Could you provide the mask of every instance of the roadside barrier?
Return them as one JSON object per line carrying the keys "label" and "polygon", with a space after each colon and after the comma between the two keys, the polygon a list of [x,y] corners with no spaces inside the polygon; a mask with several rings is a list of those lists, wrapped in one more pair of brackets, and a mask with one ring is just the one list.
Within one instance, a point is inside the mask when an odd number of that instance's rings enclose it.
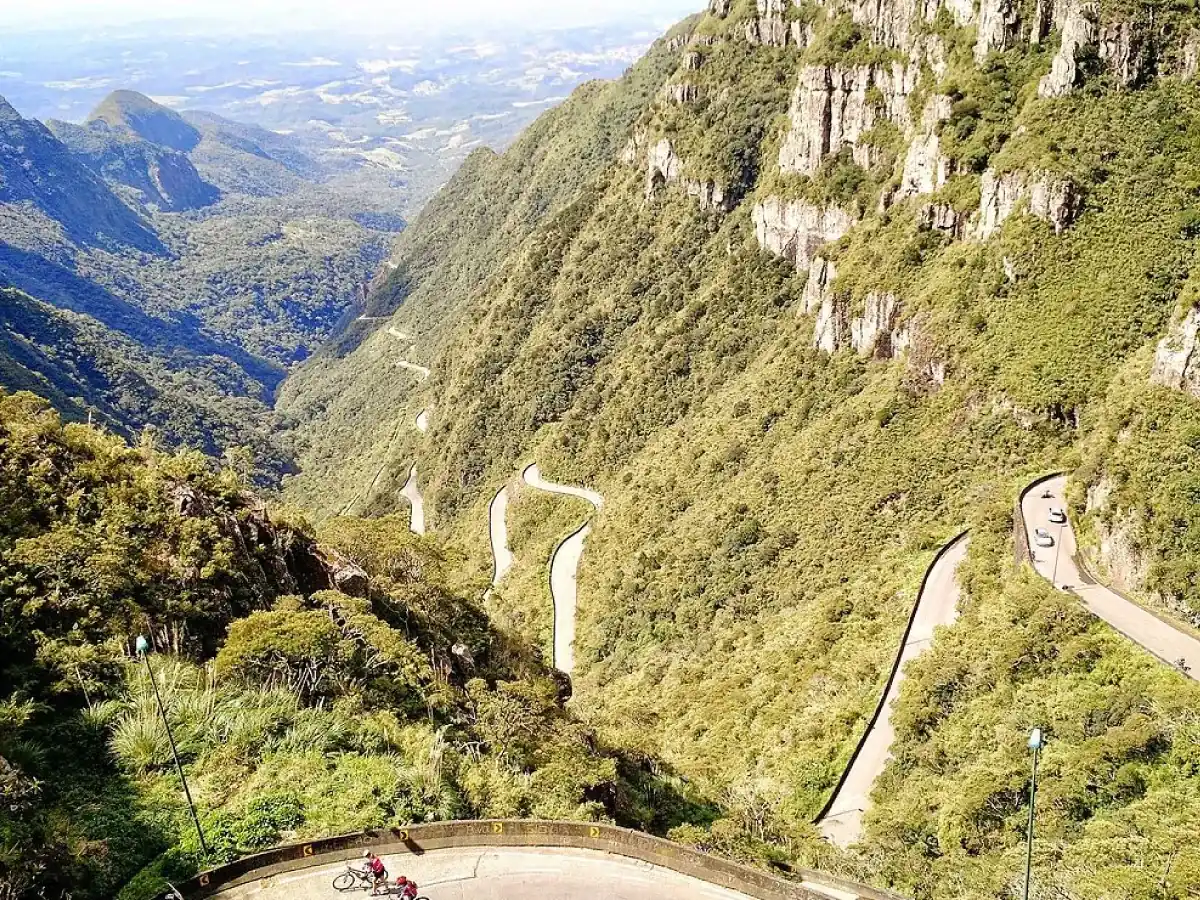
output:
{"label": "roadside barrier", "polygon": [[[432,850],[477,847],[536,847],[573,848],[607,852],[665,868],[762,900],[829,900],[830,894],[810,889],[799,883],[636,831],[604,824],[551,821],[507,820],[484,820],[429,824],[360,833],[282,846],[200,874],[180,887],[186,900],[211,896],[221,890],[303,868],[358,858],[367,846],[384,855],[407,853],[418,855]],[[904,900],[899,895],[810,870],[794,870],[795,875],[808,882],[867,900]]]}

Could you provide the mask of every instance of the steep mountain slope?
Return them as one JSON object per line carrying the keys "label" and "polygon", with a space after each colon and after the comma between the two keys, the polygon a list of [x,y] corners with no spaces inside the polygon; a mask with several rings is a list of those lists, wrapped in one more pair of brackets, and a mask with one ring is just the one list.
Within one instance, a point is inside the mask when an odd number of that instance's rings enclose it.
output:
{"label": "steep mountain slope", "polygon": [[112,93],[98,105],[88,118],[88,124],[105,126],[114,131],[135,135],[149,142],[180,152],[189,152],[195,148],[201,139],[200,132],[177,113],[134,91],[119,90]]}
{"label": "steep mountain slope", "polygon": [[[83,245],[161,254],[163,248],[149,224],[117,198],[100,177],[86,168],[40,123],[24,118],[0,97],[0,204],[28,207],[34,215],[51,220],[64,230],[67,237]],[[15,225],[8,220],[4,232],[4,242],[15,242]]]}
{"label": "steep mountain slope", "polygon": [[[1011,564],[1012,501],[1035,472],[1071,467],[1076,517],[1091,509],[1101,557],[1117,532],[1138,552],[1145,583],[1179,605],[1195,595],[1197,513],[1191,497],[1195,321],[1192,290],[1200,117],[1194,14],[1168,5],[873,4],[714,0],[707,15],[663,39],[623,83],[583,91],[500,159],[475,157],[403,238],[391,278],[368,304],[391,322],[361,322],[282,389],[281,406],[295,419],[303,469],[290,494],[327,513],[372,483],[375,510],[388,512],[411,461],[421,469],[429,523],[487,571],[486,504],[523,464],[536,460],[549,478],[594,486],[606,499],[588,541],[580,584],[574,703],[611,743],[661,760],[724,810],[718,821],[675,834],[737,855],[810,861],[830,856],[810,827],[873,710],[932,550],[969,524],[973,531],[961,615],[904,681],[894,760],[875,794],[861,854],[833,862],[922,897],[1011,897],[1019,883],[1027,785],[1024,732],[1038,724],[1050,734],[1035,872],[1046,896],[1185,896],[1199,885],[1200,862],[1183,836],[1200,815],[1194,753],[1197,686],[1089,618],[1076,602]],[[605,92],[633,104],[639,77],[654,85],[620,141],[598,129],[586,165],[562,173],[563,125]],[[539,579],[521,579],[515,596],[498,587],[501,624],[540,643],[548,597]],[[411,333],[434,376],[419,387],[395,371],[385,332]],[[520,228],[510,218],[544,171],[559,179]],[[436,409],[427,439],[393,428],[428,403]],[[512,541],[540,547],[552,522],[545,515]],[[1156,353],[1155,347],[1171,320],[1182,322]],[[660,809],[657,828],[679,821]]]}
{"label": "steep mountain slope", "polygon": [[[272,516],[232,470],[218,471],[196,452],[167,454],[62,420],[37,397],[0,393],[0,785],[5,792],[0,811],[0,887],[8,898],[151,900],[198,870],[277,843],[284,834],[319,836],[416,820],[498,816],[592,819],[607,813],[617,794],[615,761],[597,750],[594,736],[560,708],[557,686],[545,670],[525,666],[472,598],[450,587],[451,571],[435,543],[415,540],[393,522],[341,521],[315,537],[308,525]],[[156,701],[161,695],[209,845],[202,853],[178,783]],[[130,655],[135,634],[146,635],[154,651],[145,664]]]}
{"label": "steep mountain slope", "polygon": [[[14,355],[3,364],[7,388],[44,387],[68,416],[96,415],[128,436],[151,424],[173,445],[187,444],[217,455],[236,446],[249,446],[267,476],[289,469],[288,451],[272,438],[271,394],[289,367],[313,351],[359,297],[385,253],[392,225],[364,226],[356,218],[377,210],[320,183],[339,168],[309,177],[301,153],[277,135],[262,140],[278,156],[221,141],[139,94],[117,92],[82,126],[54,122],[52,129],[21,117],[6,103],[0,110],[0,283],[28,295],[5,314],[4,344]],[[220,174],[243,170],[247,158],[261,161],[275,190],[263,194],[225,194],[199,173],[185,149],[197,154],[210,143],[201,160]],[[75,365],[90,352],[94,365]],[[76,315],[57,316],[45,304]]]}
{"label": "steep mountain slope", "polygon": [[47,125],[55,136],[91,169],[107,181],[121,184],[135,191],[139,202],[166,212],[178,212],[202,208],[216,202],[220,195],[219,190],[201,178],[185,153],[144,140],[135,135],[113,130],[105,124],[97,128],[92,121],[83,126],[51,120]]}

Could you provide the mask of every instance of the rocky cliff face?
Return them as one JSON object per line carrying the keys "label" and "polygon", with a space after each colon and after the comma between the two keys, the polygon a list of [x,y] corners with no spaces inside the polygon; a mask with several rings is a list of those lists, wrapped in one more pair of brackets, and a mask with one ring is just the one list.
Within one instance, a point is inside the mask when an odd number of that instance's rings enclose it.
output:
{"label": "rocky cliff face", "polygon": [[854,160],[866,169],[874,163],[871,146],[860,145],[860,139],[881,120],[886,119],[904,128],[909,127],[908,99],[917,86],[921,74],[918,66],[896,62],[888,66],[810,66],[801,71],[789,112],[790,126],[779,154],[779,169],[784,172],[810,175],[816,172],[825,156],[837,152],[843,147],[851,148]]}
{"label": "rocky cliff face", "polygon": [[1159,343],[1151,372],[1151,381],[1160,385],[1189,393],[1200,399],[1200,358],[1197,354],[1198,335],[1200,335],[1200,308],[1193,308],[1186,315]]}
{"label": "rocky cliff face", "polygon": [[1073,183],[1069,178],[1048,173],[1028,174],[1017,170],[1000,174],[988,169],[983,175],[981,181],[981,205],[972,228],[972,234],[976,239],[985,240],[995,233],[1022,201],[1028,200],[1030,213],[1050,223],[1058,234],[1074,222],[1079,212],[1079,196]]}
{"label": "rocky cliff face", "polygon": [[822,244],[838,239],[848,232],[856,220],[853,214],[835,206],[821,207],[803,200],[786,201],[776,197],[770,197],[755,206],[752,217],[758,242],[763,248],[794,263],[798,271],[808,270]]}

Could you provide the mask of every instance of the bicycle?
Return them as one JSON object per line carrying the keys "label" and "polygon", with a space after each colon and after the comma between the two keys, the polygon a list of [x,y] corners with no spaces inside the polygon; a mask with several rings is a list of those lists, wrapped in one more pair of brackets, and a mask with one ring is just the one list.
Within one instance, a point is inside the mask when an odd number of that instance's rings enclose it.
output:
{"label": "bicycle", "polygon": [[[371,890],[374,886],[374,878],[368,869],[357,869],[352,866],[348,865],[346,871],[338,875],[333,881],[333,888],[342,893],[356,889]],[[383,885],[385,892],[377,896],[394,896],[397,892],[399,885],[386,880]],[[413,900],[429,900],[429,897],[419,896]]]}

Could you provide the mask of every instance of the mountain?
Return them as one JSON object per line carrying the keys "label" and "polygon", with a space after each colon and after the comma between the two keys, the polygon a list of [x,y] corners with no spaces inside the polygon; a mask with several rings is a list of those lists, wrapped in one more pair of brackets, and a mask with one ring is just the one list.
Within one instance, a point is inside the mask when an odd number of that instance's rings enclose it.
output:
{"label": "mountain", "polygon": [[[236,145],[224,136],[240,130],[234,123],[209,124],[204,132],[139,94],[116,92],[82,125],[26,120],[5,102],[0,109],[0,284],[13,304],[1,314],[6,331],[0,337],[0,381],[8,389],[30,388],[52,399],[65,416],[97,419],[128,436],[152,425],[170,446],[190,446],[218,456],[230,448],[250,447],[265,479],[290,469],[289,454],[273,437],[272,393],[290,367],[310,354],[359,298],[383,257],[394,227],[390,220],[374,220],[377,204],[359,201],[344,185],[325,186],[330,173],[302,164],[304,153],[284,137],[245,129],[265,147]],[[230,177],[225,193],[193,161],[221,176],[244,169],[247,158],[259,161],[272,190],[259,191]]]}
{"label": "mountain", "polygon": [[[149,224],[115,195],[98,175],[88,169],[41,123],[21,117],[13,107],[0,97],[0,204],[24,206],[37,221],[50,220],[72,240],[82,245],[162,254],[162,244]],[[4,240],[11,241],[16,237],[7,228]]]}
{"label": "mountain", "polygon": [[108,182],[123,185],[134,190],[140,204],[153,206],[165,212],[180,212],[204,208],[216,202],[220,196],[220,190],[203,180],[186,154],[153,143],[130,134],[111,130],[107,125],[80,126],[53,120],[46,124],[54,135],[90,168]]}
{"label": "mountain", "polygon": [[[745,859],[835,867],[915,897],[1010,897],[1022,884],[1030,727],[1051,735],[1041,779],[1035,876],[1046,897],[1185,896],[1200,885],[1188,835],[1200,817],[1194,715],[1200,688],[1175,666],[1134,645],[1022,564],[1013,510],[1020,492],[1042,473],[1068,471],[1066,505],[1092,567],[1185,631],[1200,612],[1194,495],[1197,188],[1195,157],[1200,120],[1195,13],[1181,7],[983,2],[917,4],[714,0],[705,14],[668,33],[620,82],[583,87],[500,156],[478,151],[403,235],[367,312],[281,387],[279,408],[293,423],[300,470],[284,493],[321,514],[403,511],[418,480],[427,528],[455,547],[484,582],[490,577],[488,506],[507,487],[507,535],[516,559],[488,601],[499,628],[553,652],[547,558],[564,537],[590,520],[580,572],[572,701],[608,744],[655,760],[721,809],[714,818],[677,825],[674,836]],[[971,530],[957,619],[909,669],[892,716],[891,761],[874,787],[857,852],[834,851],[814,827],[878,706],[930,560],[963,529]],[[517,475],[532,461],[551,479],[603,494],[600,512],[534,491]]]}
{"label": "mountain", "polygon": [[126,90],[118,90],[113,92],[98,105],[88,117],[86,124],[92,126],[102,126],[116,132],[135,135],[146,141],[184,153],[192,151],[202,139],[199,131],[183,119],[179,114],[139,93]]}

